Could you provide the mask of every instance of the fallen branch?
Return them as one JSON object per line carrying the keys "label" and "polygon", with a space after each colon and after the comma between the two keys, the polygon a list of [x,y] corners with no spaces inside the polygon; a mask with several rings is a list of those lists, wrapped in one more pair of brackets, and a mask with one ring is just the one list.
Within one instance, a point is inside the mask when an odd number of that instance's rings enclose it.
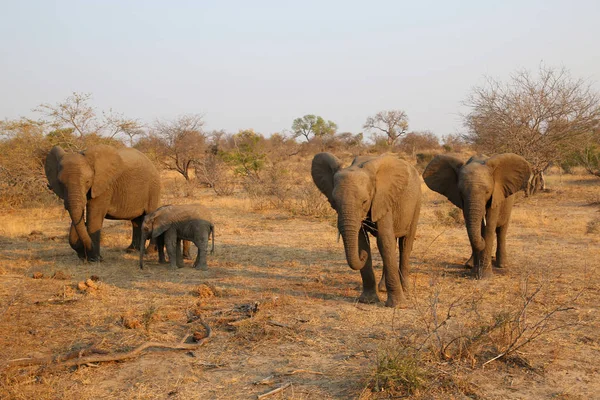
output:
{"label": "fallen branch", "polygon": [[291,383],[286,383],[280,387],[265,393],[261,395],[258,395],[257,398],[259,400],[265,398],[269,396],[280,392],[292,385]]}
{"label": "fallen branch", "polygon": [[146,350],[151,349],[186,350],[194,350],[205,344],[212,336],[212,331],[209,325],[202,321],[201,322],[206,331],[206,336],[195,343],[185,343],[192,334],[187,334],[180,342],[176,343],[146,342],[131,350],[126,352],[108,353],[107,351],[98,349],[94,347],[78,351],[70,352],[64,355],[35,358],[23,358],[8,361],[7,368],[17,366],[53,365],[57,368],[64,367],[85,365],[91,363],[97,363],[128,360],[136,357]]}

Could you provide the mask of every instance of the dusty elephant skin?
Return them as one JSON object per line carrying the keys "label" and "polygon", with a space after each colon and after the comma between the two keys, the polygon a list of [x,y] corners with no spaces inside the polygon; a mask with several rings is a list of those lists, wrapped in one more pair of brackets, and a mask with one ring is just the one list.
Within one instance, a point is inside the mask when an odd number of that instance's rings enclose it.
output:
{"label": "dusty elephant skin", "polygon": [[183,258],[181,250],[181,240],[192,241],[198,248],[198,253],[194,265],[195,269],[207,270],[207,255],[209,238],[212,234],[212,244],[211,255],[214,251],[214,228],[210,211],[198,204],[188,204],[186,205],[166,205],[149,214],[144,218],[142,226],[142,238],[140,246],[140,268],[143,269],[143,262],[145,242],[149,238],[155,238],[157,242],[159,258],[159,262],[165,263],[164,248],[166,246],[170,264],[173,269],[183,267]]}
{"label": "dusty elephant skin", "polygon": [[131,220],[133,232],[130,250],[139,248],[141,233],[141,224],[144,215],[157,209],[160,197],[160,180],[158,171],[147,157],[137,150],[129,148],[118,149],[105,145],[98,145],[77,153],[67,153],[59,146],[53,147],[45,159],[45,172],[51,189],[63,200],[72,220],[69,236],[69,242],[80,258],[90,261],[100,261],[100,236],[104,218],[119,220]]}
{"label": "dusty elephant skin", "polygon": [[[368,156],[356,157],[350,167],[342,168],[340,160],[330,153],[319,153],[313,158],[311,173],[315,184],[326,197],[338,214],[338,228],[343,240],[347,262],[352,269],[360,271],[363,284],[363,291],[359,298],[359,302],[370,303],[379,301],[372,263],[368,232],[377,238],[377,245],[383,260],[383,275],[379,285],[379,290],[388,290],[387,307],[401,306],[406,302],[405,293],[408,289],[409,259],[415,237],[421,202],[420,178],[416,169],[401,159],[388,155],[378,157]],[[396,246],[399,246],[399,264],[396,256]]]}
{"label": "dusty elephant skin", "polygon": [[530,166],[524,158],[512,153],[506,153],[488,157],[479,155],[471,157],[466,163],[452,156],[438,155],[428,165],[423,173],[423,178],[429,188],[447,197],[453,204],[462,209],[473,253],[466,266],[475,266],[475,275],[478,280],[492,275],[491,263],[494,235],[497,235],[496,267],[506,267],[506,236],[514,200],[514,194],[526,185],[531,172]]}

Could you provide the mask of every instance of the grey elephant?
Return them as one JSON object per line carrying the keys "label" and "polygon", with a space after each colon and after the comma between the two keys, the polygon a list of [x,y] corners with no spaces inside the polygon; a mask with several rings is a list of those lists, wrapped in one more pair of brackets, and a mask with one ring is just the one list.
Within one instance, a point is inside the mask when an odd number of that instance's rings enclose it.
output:
{"label": "grey elephant", "polygon": [[140,247],[140,268],[143,269],[143,262],[145,241],[149,238],[156,238],[159,256],[159,262],[165,263],[164,248],[166,246],[170,264],[173,269],[183,267],[183,259],[181,249],[181,240],[187,240],[192,242],[199,248],[194,265],[195,269],[207,270],[207,254],[209,238],[212,234],[212,244],[211,255],[214,251],[214,227],[209,209],[197,204],[188,204],[186,205],[166,205],[145,216],[142,226],[142,239]]}
{"label": "grey elephant", "polygon": [[438,155],[428,165],[423,173],[424,181],[429,188],[447,197],[453,204],[462,209],[472,250],[472,254],[466,265],[475,267],[474,272],[477,280],[492,275],[491,261],[494,238],[497,235],[496,266],[500,268],[506,267],[506,236],[512,209],[515,199],[514,194],[527,184],[531,171],[530,165],[523,157],[510,153],[506,153],[488,157],[480,155],[471,157],[466,163],[459,159],[448,155]]}
{"label": "grey elephant", "polygon": [[150,160],[138,150],[127,148],[118,149],[107,145],[98,145],[76,153],[67,153],[59,146],[53,147],[47,156],[45,162],[45,173],[49,183],[49,188],[62,199],[72,221],[69,236],[69,242],[80,258],[90,261],[101,261],[100,248],[100,236],[104,219],[132,220],[132,241],[128,249],[139,249],[141,234],[141,225],[144,215],[157,209],[160,198],[160,179],[158,171]]}
{"label": "grey elephant", "polygon": [[[391,155],[356,157],[349,167],[343,169],[340,160],[330,153],[319,153],[313,157],[311,172],[314,183],[325,196],[338,215],[338,229],[343,239],[346,257],[349,266],[355,270],[360,270],[363,286],[363,290],[359,298],[359,302],[370,303],[379,301],[373,268],[368,233],[377,238],[377,245],[383,261],[383,274],[379,286],[380,291],[387,290],[388,295],[385,305],[389,307],[403,306],[405,302],[405,293],[408,289],[409,259],[416,233],[421,201],[421,181],[416,169],[403,160]],[[396,250],[399,246],[399,264],[397,259]]]}

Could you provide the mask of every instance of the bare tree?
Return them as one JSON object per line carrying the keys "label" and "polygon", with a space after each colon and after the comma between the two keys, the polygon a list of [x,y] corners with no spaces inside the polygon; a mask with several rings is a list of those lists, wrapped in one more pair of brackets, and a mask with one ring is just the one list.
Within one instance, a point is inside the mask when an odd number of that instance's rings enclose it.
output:
{"label": "bare tree", "polygon": [[203,158],[206,147],[206,137],[202,130],[202,126],[204,125],[203,116],[198,114],[186,114],[178,117],[171,121],[156,121],[151,134],[159,140],[155,142],[159,145],[157,151],[161,159],[162,166],[167,169],[179,172],[188,182],[191,178],[189,172],[193,163]]}
{"label": "bare tree", "polygon": [[539,188],[544,189],[543,172],[553,163],[569,152],[585,137],[591,134],[600,119],[600,99],[589,83],[582,79],[574,80],[566,69],[554,69],[541,66],[537,77],[526,71],[519,71],[513,74],[509,82],[504,83],[488,78],[485,86],[475,87],[465,103],[473,110],[465,116],[464,122],[469,131],[469,138],[480,150],[488,152],[513,152],[526,158],[532,166],[533,173],[527,188],[528,193],[533,193]]}
{"label": "bare tree", "polygon": [[128,119],[121,113],[115,113],[112,109],[107,113],[103,113],[104,117],[104,121],[103,129],[108,137],[112,139],[119,135],[126,135],[129,139],[129,146],[132,148],[135,142],[135,137],[144,135],[144,125],[137,119]]}
{"label": "bare tree", "polygon": [[92,95],[88,93],[80,93],[74,92],[67,99],[54,105],[46,103],[38,106],[34,111],[41,113],[47,121],[55,135],[64,142],[68,142],[70,146],[77,148],[84,147],[88,141],[95,142],[103,138],[114,139],[120,135],[128,136],[130,146],[133,146],[135,136],[141,136],[144,132],[142,123],[138,120],[125,118],[123,114],[114,112],[111,108],[108,112],[103,112],[99,117],[95,109],[90,103]]}
{"label": "bare tree", "polygon": [[33,110],[40,113],[45,117],[50,119],[50,125],[55,129],[72,128],[77,135],[81,138],[92,133],[97,133],[100,127],[98,123],[95,110],[89,103],[92,96],[90,93],[80,93],[74,92],[64,101],[54,105],[46,103],[40,105]]}
{"label": "bare tree", "polygon": [[402,110],[390,110],[386,111],[379,111],[376,115],[368,117],[362,128],[372,132],[379,132],[384,133],[387,137],[387,143],[390,148],[394,145],[398,138],[407,132],[408,128],[408,118],[406,113]]}

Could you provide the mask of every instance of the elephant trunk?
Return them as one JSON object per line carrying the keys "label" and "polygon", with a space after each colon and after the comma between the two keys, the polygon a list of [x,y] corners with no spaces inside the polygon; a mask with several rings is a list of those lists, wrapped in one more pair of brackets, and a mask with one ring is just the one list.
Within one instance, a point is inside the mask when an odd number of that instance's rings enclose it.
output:
{"label": "elephant trunk", "polygon": [[87,252],[91,251],[93,247],[92,240],[87,230],[84,219],[84,209],[83,202],[79,195],[74,191],[69,191],[67,208],[71,218],[74,227],[79,238],[83,244]]}
{"label": "elephant trunk", "polygon": [[363,249],[359,249],[359,234],[366,234],[361,231],[361,226],[360,222],[350,223],[345,223],[341,225],[340,232],[343,239],[346,257],[349,266],[354,270],[361,270],[365,265],[369,254]]}
{"label": "elephant trunk", "polygon": [[469,239],[472,246],[476,251],[483,251],[485,247],[485,241],[482,235],[481,228],[485,211],[485,206],[480,204],[478,202],[472,201],[465,205],[464,214]]}

